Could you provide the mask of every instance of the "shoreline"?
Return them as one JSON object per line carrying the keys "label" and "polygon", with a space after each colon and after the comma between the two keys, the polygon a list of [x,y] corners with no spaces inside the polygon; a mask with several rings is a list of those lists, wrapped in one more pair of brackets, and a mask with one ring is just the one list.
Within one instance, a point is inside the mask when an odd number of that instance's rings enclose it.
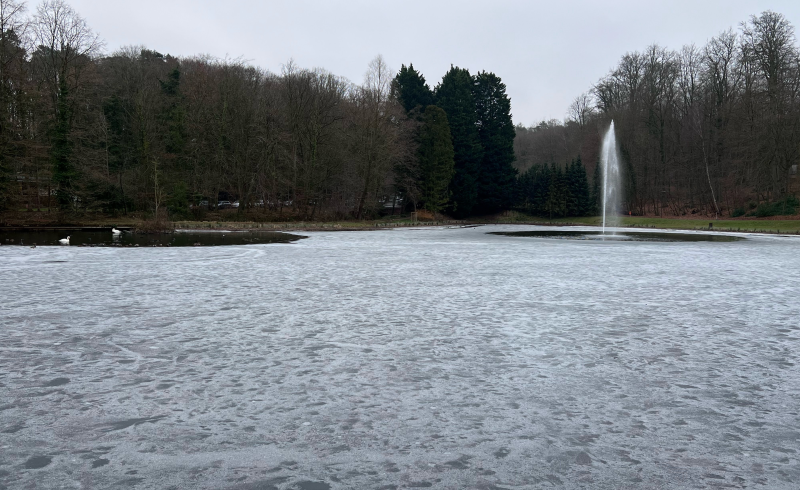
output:
{"label": "shoreline", "polygon": [[[556,220],[526,219],[513,216],[509,218],[491,219],[414,221],[408,220],[336,221],[299,221],[277,222],[237,221],[193,221],[185,220],[170,222],[168,228],[176,230],[280,231],[363,231],[415,227],[495,225],[524,225],[566,227],[581,226],[600,227],[600,217],[564,218]],[[623,228],[681,230],[716,232],[766,233],[771,234],[800,234],[800,219],[723,219],[719,220],[703,219],[628,217],[619,217],[617,226]],[[0,231],[106,231],[114,227],[126,231],[134,231],[148,222],[128,219],[116,221],[108,220],[90,220],[65,224],[20,223],[0,225]]]}

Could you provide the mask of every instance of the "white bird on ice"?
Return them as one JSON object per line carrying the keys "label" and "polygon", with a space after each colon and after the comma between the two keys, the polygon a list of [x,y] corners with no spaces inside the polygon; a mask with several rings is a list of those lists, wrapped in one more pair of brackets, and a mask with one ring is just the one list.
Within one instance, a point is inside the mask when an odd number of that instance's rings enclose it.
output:
{"label": "white bird on ice", "polygon": [[63,239],[59,239],[59,243],[62,245],[69,245],[70,243],[70,236],[67,236],[67,237]]}

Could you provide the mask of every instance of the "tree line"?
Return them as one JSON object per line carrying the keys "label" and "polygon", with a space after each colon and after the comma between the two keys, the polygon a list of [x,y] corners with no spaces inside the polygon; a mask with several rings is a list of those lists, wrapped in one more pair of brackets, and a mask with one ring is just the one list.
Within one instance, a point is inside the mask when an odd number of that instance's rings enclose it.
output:
{"label": "tree line", "polygon": [[520,175],[518,185],[517,205],[523,210],[532,215],[551,218],[592,216],[596,215],[601,208],[602,204],[601,186],[602,176],[600,165],[595,165],[593,182],[590,188],[586,170],[580,156],[563,167],[554,164],[546,165],[533,165]]}
{"label": "tree line", "polygon": [[614,69],[571,104],[566,121],[546,121],[530,127],[518,126],[515,144],[519,168],[524,171],[531,165],[566,164],[579,155],[596,162],[602,136],[613,118],[624,165],[624,212],[645,215],[761,215],[794,213],[797,200],[797,167],[800,156],[800,54],[793,27],[783,15],[768,10],[710,39],[704,46],[689,45],[675,51],[654,44],[643,51],[625,54]]}
{"label": "tree line", "polygon": [[173,218],[199,217],[222,200],[238,200],[240,213],[253,212],[310,219],[355,217],[359,220],[397,209],[452,213],[462,216],[504,209],[513,204],[515,178],[513,141],[515,133],[504,83],[495,75],[484,71],[472,77],[466,69],[452,68],[433,91],[410,65],[393,74],[380,55],[370,62],[363,82],[359,85],[321,69],[303,69],[289,61],[278,75],[240,61],[199,56],[178,58],[139,46],[123,48],[111,54],[103,54],[104,44],[78,13],[62,0],[45,0],[28,13],[22,0],[0,0],[0,209],[72,213],[139,214]]}
{"label": "tree line", "polygon": [[[510,102],[505,85],[495,74],[483,71],[473,76],[467,69],[452,66],[432,91],[422,75],[411,66],[403,65],[396,77],[394,93],[403,106],[410,120],[418,122],[417,130],[422,138],[432,134],[435,125],[441,124],[442,128],[435,142],[429,138],[427,142],[445,148],[452,144],[452,162],[449,156],[435,160],[424,154],[420,154],[420,163],[423,174],[424,189],[439,189],[440,193],[433,195],[429,193],[420,196],[426,207],[434,211],[446,209],[457,216],[492,213],[515,206],[515,191],[517,171],[513,164],[515,160],[514,145],[515,131],[510,110]],[[450,138],[445,136],[444,124],[449,126]],[[439,169],[430,174],[428,169]]]}

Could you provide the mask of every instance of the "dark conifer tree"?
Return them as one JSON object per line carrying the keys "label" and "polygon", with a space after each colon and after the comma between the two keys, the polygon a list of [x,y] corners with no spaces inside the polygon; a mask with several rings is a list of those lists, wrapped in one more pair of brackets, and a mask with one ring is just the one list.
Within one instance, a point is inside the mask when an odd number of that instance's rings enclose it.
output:
{"label": "dark conifer tree", "polygon": [[69,210],[73,206],[75,193],[73,187],[74,181],[77,175],[72,157],[73,144],[70,137],[71,129],[71,109],[68,99],[70,94],[66,81],[63,77],[59,82],[59,89],[56,118],[52,133],[52,143],[50,154],[53,168],[52,179],[56,187],[56,196],[60,210]]}
{"label": "dark conifer tree", "polygon": [[[185,111],[181,89],[181,73],[179,64],[168,75],[166,80],[160,82],[162,93],[165,99],[165,105],[161,117],[165,129],[163,133],[165,137],[164,147],[165,151],[165,161],[169,173],[173,174],[182,171],[186,164],[185,148],[186,146]],[[189,211],[189,198],[186,183],[175,179],[169,179],[174,181],[168,197],[168,208],[171,213],[180,216],[187,216]]]}
{"label": "dark conifer tree", "polygon": [[593,175],[592,192],[592,214],[597,215],[602,214],[602,168],[598,157]]}
{"label": "dark conifer tree", "polygon": [[533,198],[533,207],[532,211],[534,215],[543,216],[547,216],[547,200],[549,195],[550,185],[550,167],[546,165],[535,166],[533,186],[532,192]]}
{"label": "dark conifer tree", "polygon": [[565,184],[564,188],[565,194],[564,198],[565,206],[565,216],[579,216],[579,173],[576,160],[573,160],[566,166],[564,178]]}
{"label": "dark conifer tree", "polygon": [[575,177],[576,181],[575,188],[575,193],[577,196],[577,211],[575,216],[589,216],[593,213],[592,194],[589,187],[586,171],[580,156],[578,156],[575,167]]}
{"label": "dark conifer tree", "polygon": [[514,183],[518,173],[513,165],[515,158],[513,143],[516,133],[512,120],[510,100],[506,93],[506,86],[494,73],[480,72],[475,78],[473,90],[480,141],[483,151],[478,184],[478,212],[489,213],[509,208],[512,204]]}
{"label": "dark conifer tree", "polygon": [[180,90],[180,80],[181,76],[180,67],[176,66],[169,74],[166,81],[160,81],[161,88],[162,92],[166,98],[166,106],[162,118],[165,126],[166,140],[165,148],[167,152],[179,156],[182,154],[185,145],[184,112]]}
{"label": "dark conifer tree", "polygon": [[417,108],[422,109],[433,103],[433,95],[431,90],[426,83],[424,76],[413,68],[413,63],[408,66],[402,65],[392,84],[392,91],[394,95],[408,113]]}
{"label": "dark conifer tree", "polygon": [[483,151],[481,145],[477,125],[477,118],[473,94],[473,78],[467,69],[451,67],[435,90],[436,105],[442,108],[447,115],[451,131],[455,156],[455,175],[451,185],[454,214],[463,217],[472,213],[477,203],[478,195],[478,182]]}
{"label": "dark conifer tree", "polygon": [[422,118],[423,123],[420,130],[418,151],[421,174],[421,189],[424,208],[434,213],[442,212],[450,198],[449,186],[454,173],[454,153],[451,136],[446,114],[440,107],[430,105],[425,108]]}

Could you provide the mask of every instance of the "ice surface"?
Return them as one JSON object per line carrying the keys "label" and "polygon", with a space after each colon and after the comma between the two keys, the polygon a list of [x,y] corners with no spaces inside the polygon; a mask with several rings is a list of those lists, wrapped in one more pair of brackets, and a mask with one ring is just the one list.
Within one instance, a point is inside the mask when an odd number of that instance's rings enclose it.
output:
{"label": "ice surface", "polygon": [[800,485],[800,371],[800,239],[760,236],[733,243],[671,243],[576,241],[486,235],[488,231],[533,229],[532,226],[310,233],[310,238],[293,244],[182,248],[0,248],[0,488],[222,488],[239,489],[462,488],[663,488],[750,487],[795,489]]}

